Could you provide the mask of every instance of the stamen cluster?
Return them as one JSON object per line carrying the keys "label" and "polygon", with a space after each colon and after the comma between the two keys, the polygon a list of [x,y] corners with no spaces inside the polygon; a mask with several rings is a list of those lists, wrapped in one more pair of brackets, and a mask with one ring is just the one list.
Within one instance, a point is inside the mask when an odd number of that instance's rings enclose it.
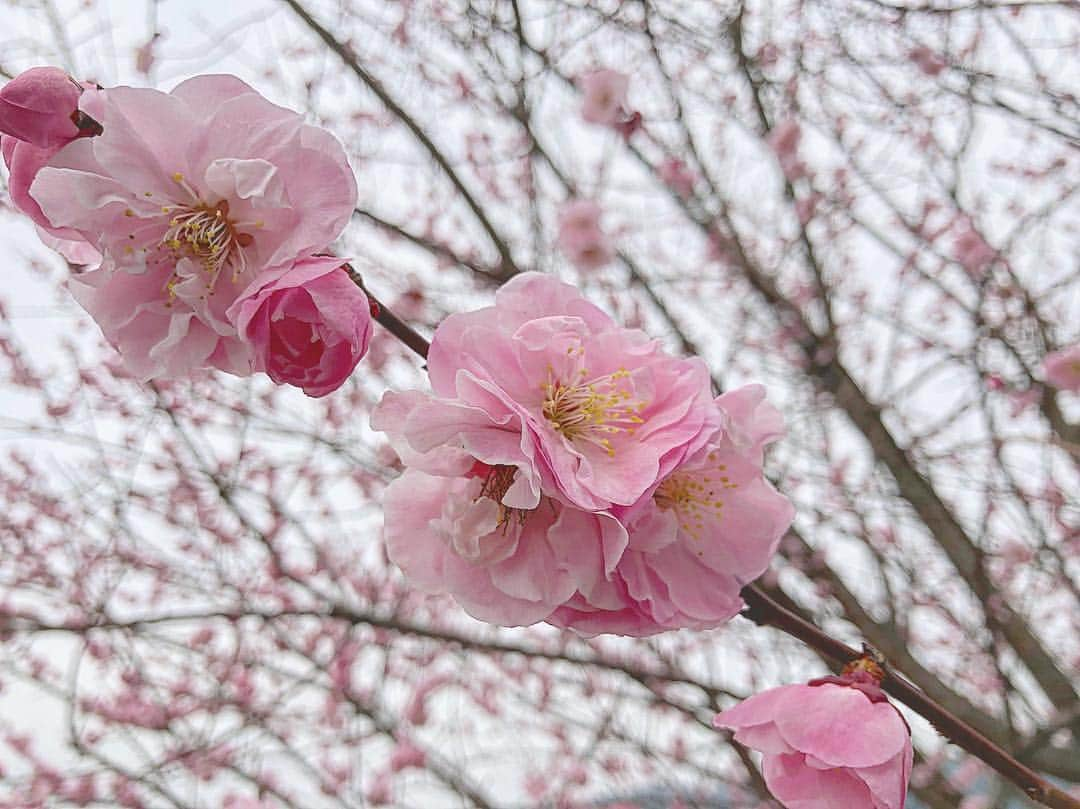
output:
{"label": "stamen cluster", "polygon": [[542,413],[555,430],[570,442],[588,441],[602,449],[613,458],[616,450],[611,437],[620,434],[632,436],[635,429],[645,421],[639,416],[649,403],[634,398],[634,392],[629,381],[630,373],[624,367],[612,373],[593,379],[587,379],[588,370],[580,369],[576,382],[567,384],[553,378],[553,372],[549,371],[549,381],[542,384],[545,396],[542,406]]}
{"label": "stamen cluster", "polygon": [[[250,234],[238,232],[236,223],[229,219],[229,204],[227,200],[219,200],[214,206],[199,200],[193,205],[163,206],[163,212],[170,214],[169,227],[159,243],[172,252],[175,262],[189,257],[200,263],[210,279],[210,294],[223,267],[231,267],[230,280],[234,283],[247,271],[243,247],[250,247],[255,238]],[[173,175],[182,181],[182,174]]]}

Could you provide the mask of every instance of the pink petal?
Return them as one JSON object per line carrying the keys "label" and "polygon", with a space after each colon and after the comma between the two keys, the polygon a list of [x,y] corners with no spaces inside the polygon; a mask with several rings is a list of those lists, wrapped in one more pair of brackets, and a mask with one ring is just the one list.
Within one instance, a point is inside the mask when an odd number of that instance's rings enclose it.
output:
{"label": "pink petal", "polygon": [[35,67],[25,71],[0,88],[0,132],[42,148],[61,146],[79,136],[79,131],[70,116],[77,110],[80,88],[61,69],[53,67]]}
{"label": "pink petal", "polygon": [[188,104],[192,109],[200,111],[205,116],[212,116],[222,104],[240,95],[257,93],[256,91],[236,76],[221,74],[210,74],[193,77],[182,82],[169,93]]}
{"label": "pink petal", "polygon": [[871,767],[885,762],[900,753],[909,740],[909,731],[896,710],[888,703],[872,703],[858,690],[844,686],[826,684],[819,686],[806,686],[786,694],[775,720],[780,733],[793,748],[813,756],[833,766],[856,767]]}
{"label": "pink petal", "polygon": [[200,176],[192,173],[187,160],[185,146],[198,126],[188,106],[170,95],[146,88],[117,87],[104,92],[104,135],[89,140],[94,156],[106,174],[129,190],[129,196],[136,197],[151,191],[158,205],[176,198],[177,187],[172,175],[179,173],[189,178]]}
{"label": "pink petal", "polygon": [[430,394],[413,391],[396,392],[388,391],[373,411],[371,417],[371,428],[386,433],[403,464],[432,475],[463,476],[475,464],[475,459],[458,446],[437,446],[426,452],[419,452],[412,447],[407,438],[406,426],[411,415],[416,408],[429,400]]}
{"label": "pink petal", "polygon": [[1043,366],[1043,372],[1046,383],[1058,389],[1076,392],[1080,390],[1080,343],[1045,355]]}
{"label": "pink petal", "polygon": [[735,741],[747,747],[765,754],[794,754],[799,753],[785,742],[772,722],[740,728],[734,735]]}
{"label": "pink petal", "polygon": [[233,200],[238,199],[254,199],[257,204],[272,207],[285,207],[288,203],[284,183],[276,165],[260,158],[250,159],[220,158],[210,163],[204,173],[205,186],[220,198]]}
{"label": "pink petal", "polygon": [[846,770],[833,770],[823,771],[805,766],[800,755],[767,755],[763,761],[763,774],[770,791],[789,809],[875,809],[873,798],[865,785]]}
{"label": "pink petal", "polygon": [[758,693],[717,715],[712,722],[714,727],[734,730],[772,722],[777,718],[784,709],[785,703],[789,694],[801,694],[810,687],[802,685],[785,685]]}
{"label": "pink petal", "polygon": [[867,785],[875,800],[875,809],[903,809],[906,795],[913,754],[910,742],[898,756],[874,767],[854,769],[850,771]]}
{"label": "pink petal", "polygon": [[410,470],[389,484],[383,495],[384,523],[383,532],[390,560],[405,572],[411,585],[430,592],[439,592],[443,590],[446,546],[431,529],[430,524],[442,511],[442,504],[453,484],[453,479],[433,477],[417,471]]}

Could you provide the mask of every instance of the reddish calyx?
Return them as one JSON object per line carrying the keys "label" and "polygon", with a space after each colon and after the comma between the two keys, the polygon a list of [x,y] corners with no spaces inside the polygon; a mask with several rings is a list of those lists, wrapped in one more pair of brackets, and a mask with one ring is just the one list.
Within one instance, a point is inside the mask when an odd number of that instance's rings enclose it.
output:
{"label": "reddish calyx", "polygon": [[880,683],[884,679],[885,673],[881,665],[869,657],[861,657],[846,665],[839,676],[832,675],[812,680],[807,685],[818,686],[825,684],[832,684],[850,687],[860,691],[866,695],[871,702],[888,702],[887,697],[880,687]]}

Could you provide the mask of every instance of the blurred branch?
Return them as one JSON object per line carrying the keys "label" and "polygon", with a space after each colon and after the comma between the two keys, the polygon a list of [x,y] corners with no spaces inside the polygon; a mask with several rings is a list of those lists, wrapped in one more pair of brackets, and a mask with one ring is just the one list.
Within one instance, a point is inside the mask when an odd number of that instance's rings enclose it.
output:
{"label": "blurred branch", "polygon": [[501,260],[499,271],[493,277],[500,281],[506,280],[518,271],[509,246],[493,225],[484,209],[464,183],[447,158],[423,128],[416,121],[393,97],[376,78],[361,66],[352,49],[339,41],[307,11],[298,0],[282,0],[344,63],[351,71],[409,131],[436,163],[464,200],[497,250]]}

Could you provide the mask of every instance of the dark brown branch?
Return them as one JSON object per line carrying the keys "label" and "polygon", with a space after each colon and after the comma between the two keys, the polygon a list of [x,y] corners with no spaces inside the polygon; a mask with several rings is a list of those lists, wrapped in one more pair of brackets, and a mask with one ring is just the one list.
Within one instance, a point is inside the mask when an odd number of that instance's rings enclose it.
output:
{"label": "dark brown branch", "polygon": [[[883,689],[928,720],[943,736],[983,761],[1020,788],[1031,798],[1053,809],[1080,809],[1080,801],[1051,784],[912,685],[896,672],[885,667],[885,676],[881,684]],[[780,605],[755,584],[750,584],[741,591],[749,609],[743,615],[760,625],[774,627],[802,641],[834,663],[838,668],[862,656],[860,652],[835,639]]]}
{"label": "dark brown branch", "polygon": [[365,293],[372,305],[373,313],[376,320],[395,337],[420,357],[426,360],[430,345],[429,341],[396,316],[391,310],[384,305],[367,289],[361,277],[351,265],[344,265],[351,280]]}
{"label": "dark brown branch", "polygon": [[501,265],[496,279],[504,281],[518,272],[509,247],[506,242],[494,227],[486,213],[438,147],[410,114],[404,110],[376,78],[360,65],[349,46],[337,40],[332,33],[318,22],[298,0],[283,0],[296,14],[344,63],[397,119],[401,121],[437,164],[469,207],[499,253]]}

